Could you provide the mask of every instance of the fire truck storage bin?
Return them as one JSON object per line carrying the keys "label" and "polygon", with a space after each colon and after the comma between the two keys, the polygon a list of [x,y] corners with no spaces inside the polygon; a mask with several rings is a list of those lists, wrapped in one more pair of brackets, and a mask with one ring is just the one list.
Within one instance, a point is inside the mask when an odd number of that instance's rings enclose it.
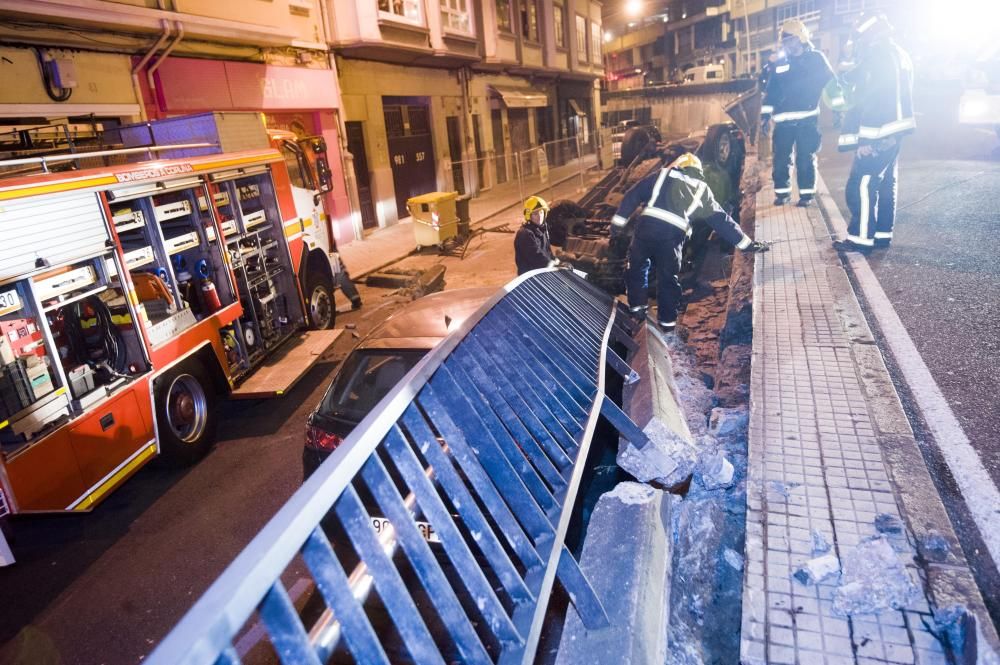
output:
{"label": "fire truck storage bin", "polygon": [[4,421],[26,408],[33,402],[31,387],[24,361],[20,358],[15,361],[0,367],[0,421]]}
{"label": "fire truck storage bin", "polygon": [[78,398],[94,390],[95,385],[94,378],[94,371],[87,365],[82,365],[69,372],[68,377],[72,393],[74,397]]}
{"label": "fire truck storage bin", "polygon": [[416,245],[420,247],[432,245],[441,245],[447,240],[457,235],[458,218],[456,212],[456,192],[433,192],[408,199],[407,208],[413,219],[414,232]]}
{"label": "fire truck storage bin", "polygon": [[29,381],[34,399],[36,400],[53,391],[54,387],[48,367],[43,359],[35,357],[30,357],[26,358],[27,377]]}

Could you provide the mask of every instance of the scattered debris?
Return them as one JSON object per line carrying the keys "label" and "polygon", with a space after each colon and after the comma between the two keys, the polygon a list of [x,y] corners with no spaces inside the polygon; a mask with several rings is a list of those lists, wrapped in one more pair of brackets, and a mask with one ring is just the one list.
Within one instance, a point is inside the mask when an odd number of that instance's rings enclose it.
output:
{"label": "scattered debris", "polygon": [[619,466],[641,482],[654,482],[668,489],[674,488],[687,482],[694,470],[701,449],[696,443],[690,442],[678,435],[667,425],[657,418],[652,418],[643,430],[649,441],[641,450],[628,441],[620,447],[617,459]]}
{"label": "scattered debris", "polygon": [[887,609],[901,609],[914,602],[919,594],[919,589],[884,535],[879,535],[861,541],[844,559],[840,586],[835,590],[833,598],[833,611],[835,615],[842,616],[877,613]]}
{"label": "scattered debris", "polygon": [[651,500],[657,495],[658,491],[648,485],[637,482],[625,481],[616,485],[614,489],[601,496],[603,497],[614,498],[627,505],[631,505],[644,504]]}
{"label": "scattered debris", "polygon": [[354,323],[347,323],[349,324],[345,324],[344,328],[350,330],[355,330],[358,326]]}
{"label": "scattered debris", "polygon": [[788,483],[784,483],[772,480],[767,482],[767,489],[776,494],[786,499],[790,496],[790,492],[802,484],[794,482]]}
{"label": "scattered debris", "polygon": [[944,536],[935,530],[930,530],[928,533],[920,538],[920,550],[922,554],[927,560],[935,562],[942,562],[946,561],[950,552],[950,544]]}
{"label": "scattered debris", "polygon": [[697,477],[703,487],[708,490],[713,490],[731,487],[734,481],[735,469],[723,453],[716,451],[712,455],[706,455],[698,464]]}
{"label": "scattered debris", "polygon": [[822,532],[815,528],[811,530],[812,553],[815,555],[824,554],[830,551],[831,545]]}
{"label": "scattered debris", "polygon": [[749,414],[746,407],[737,407],[733,408],[717,407],[712,409],[709,424],[709,433],[718,438],[737,436],[745,436],[749,420]]}
{"label": "scattered debris", "polygon": [[743,569],[744,563],[744,557],[732,549],[728,547],[724,549],[723,556],[726,562],[734,569],[739,571]]}
{"label": "scattered debris", "polygon": [[883,513],[876,516],[874,523],[878,532],[885,534],[901,534],[904,528],[900,519],[893,515],[887,513]]}
{"label": "scattered debris", "polygon": [[841,568],[839,560],[835,554],[828,554],[811,559],[801,566],[793,573],[793,577],[804,585],[818,584],[819,582],[840,572]]}

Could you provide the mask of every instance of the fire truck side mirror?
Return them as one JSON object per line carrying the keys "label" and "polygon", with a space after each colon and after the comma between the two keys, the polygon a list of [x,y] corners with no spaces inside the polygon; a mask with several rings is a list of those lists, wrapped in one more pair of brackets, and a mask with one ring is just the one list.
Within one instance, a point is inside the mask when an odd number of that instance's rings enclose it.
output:
{"label": "fire truck side mirror", "polygon": [[332,191],[333,187],[333,181],[332,174],[325,154],[316,158],[316,167],[319,183],[319,191],[324,193]]}

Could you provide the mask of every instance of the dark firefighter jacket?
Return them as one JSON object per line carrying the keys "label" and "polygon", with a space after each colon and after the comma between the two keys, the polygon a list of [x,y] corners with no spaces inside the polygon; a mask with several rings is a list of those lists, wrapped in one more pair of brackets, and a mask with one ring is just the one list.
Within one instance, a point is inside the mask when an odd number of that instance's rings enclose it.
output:
{"label": "dark firefighter jacket", "polygon": [[916,127],[912,102],[913,66],[908,54],[889,39],[867,47],[857,65],[842,76],[852,104],[852,110],[846,115],[841,136],[838,141],[838,150],[851,150],[860,145],[876,143],[886,138],[912,133]]}
{"label": "dark firefighter jacket", "polygon": [[648,223],[663,223],[675,226],[687,235],[691,234],[691,222],[705,221],[725,240],[741,249],[747,249],[753,240],[744,234],[738,225],[718,204],[703,177],[703,173],[697,168],[676,169],[667,167],[651,174],[632,187],[624,197],[612,221],[615,226],[623,227],[633,212],[641,205],[646,205],[640,216]]}
{"label": "dark firefighter jacket", "polygon": [[535,224],[526,221],[515,235],[515,261],[519,275],[532,270],[547,267],[554,258],[551,248],[547,226],[543,224]]}
{"label": "dark firefighter jacket", "polygon": [[824,86],[835,76],[825,55],[811,47],[807,47],[800,56],[790,56],[775,61],[771,66],[771,73],[768,79],[761,108],[762,116],[769,116],[777,123],[785,121],[796,120],[819,115],[819,102]]}

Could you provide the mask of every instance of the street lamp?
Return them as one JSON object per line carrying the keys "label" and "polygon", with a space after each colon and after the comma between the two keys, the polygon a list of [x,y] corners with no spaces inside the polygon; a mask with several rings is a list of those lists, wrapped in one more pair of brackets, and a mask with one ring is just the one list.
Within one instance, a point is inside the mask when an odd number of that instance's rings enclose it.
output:
{"label": "street lamp", "polygon": [[642,0],[627,0],[625,10],[628,15],[632,17],[638,17],[642,13],[643,5]]}

